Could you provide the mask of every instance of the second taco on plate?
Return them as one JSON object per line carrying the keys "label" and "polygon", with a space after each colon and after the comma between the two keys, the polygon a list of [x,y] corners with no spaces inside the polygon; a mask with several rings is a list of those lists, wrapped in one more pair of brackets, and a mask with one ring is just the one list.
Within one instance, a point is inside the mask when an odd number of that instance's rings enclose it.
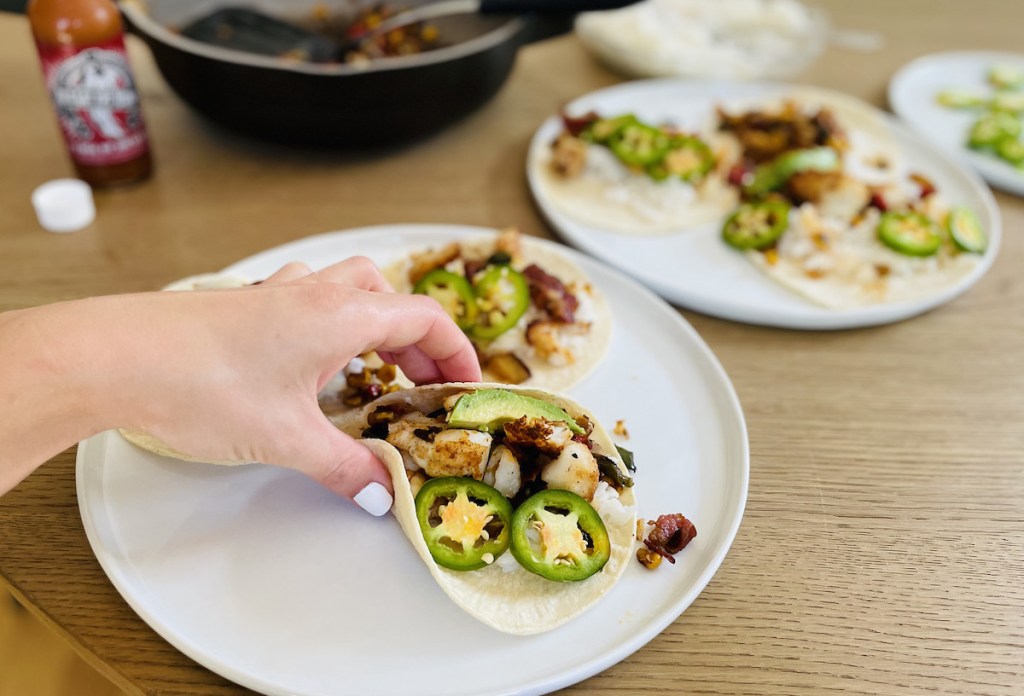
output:
{"label": "second taco on plate", "polygon": [[522,236],[513,227],[497,235],[454,241],[440,247],[422,250],[385,268],[384,273],[397,291],[427,294],[438,301],[472,341],[479,355],[484,380],[564,390],[581,381],[603,358],[609,348],[612,322],[609,304],[576,264],[538,240]]}

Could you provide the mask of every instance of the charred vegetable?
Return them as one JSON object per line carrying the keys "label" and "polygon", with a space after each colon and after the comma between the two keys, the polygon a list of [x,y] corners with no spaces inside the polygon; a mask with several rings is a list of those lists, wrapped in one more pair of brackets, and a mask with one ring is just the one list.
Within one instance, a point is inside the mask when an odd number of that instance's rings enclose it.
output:
{"label": "charred vegetable", "polygon": [[621,446],[616,445],[616,448],[628,471],[632,473],[636,473],[636,467],[633,452]]}
{"label": "charred vegetable", "polygon": [[508,384],[521,384],[531,377],[531,373],[528,367],[514,354],[510,352],[497,354],[490,357],[484,366],[498,381]]}
{"label": "charred vegetable", "polygon": [[624,487],[632,487],[634,483],[633,479],[627,474],[622,471],[614,460],[607,456],[602,454],[595,454],[600,473],[611,480],[618,485]]}

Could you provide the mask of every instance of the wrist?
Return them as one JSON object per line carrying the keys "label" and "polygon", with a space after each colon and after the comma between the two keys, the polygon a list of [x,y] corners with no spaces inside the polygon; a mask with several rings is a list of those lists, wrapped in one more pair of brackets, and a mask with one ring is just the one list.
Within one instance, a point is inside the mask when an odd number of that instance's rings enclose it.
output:
{"label": "wrist", "polygon": [[0,493],[8,489],[41,464],[77,442],[103,429],[105,424],[102,396],[91,377],[88,361],[76,358],[74,353],[82,331],[71,303],[4,313],[0,318],[0,408],[3,418],[0,426]]}

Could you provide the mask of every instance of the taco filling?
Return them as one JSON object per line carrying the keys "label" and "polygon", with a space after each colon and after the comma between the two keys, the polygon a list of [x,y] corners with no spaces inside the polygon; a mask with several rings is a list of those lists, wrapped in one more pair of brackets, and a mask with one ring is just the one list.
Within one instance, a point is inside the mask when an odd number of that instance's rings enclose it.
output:
{"label": "taco filling", "polygon": [[492,239],[473,239],[423,251],[387,269],[386,274],[399,291],[405,290],[434,298],[474,343],[486,380],[509,384],[542,383],[551,388],[564,389],[576,382],[599,361],[607,346],[610,330],[608,311],[603,299],[572,263],[543,250],[535,243],[522,237],[516,229],[509,229]]}
{"label": "taco filling", "polygon": [[505,572],[519,568],[550,581],[571,582],[585,580],[602,570],[611,556],[611,541],[603,516],[618,525],[632,514],[619,498],[634,483],[618,452],[591,438],[595,426],[586,415],[571,416],[562,407],[540,398],[503,389],[458,390],[443,399],[440,407],[426,415],[404,401],[391,401],[369,410],[363,437],[383,440],[398,450],[413,495],[418,529],[434,562],[448,570],[472,572],[497,563]]}
{"label": "taco filling", "polygon": [[670,123],[644,122],[632,113],[610,115],[592,112],[579,116],[562,115],[562,131],[536,155],[535,177],[554,205],[577,221],[606,230],[642,234],[673,232],[714,220],[735,203],[736,195],[726,178],[736,158],[736,146],[716,132],[685,131]]}

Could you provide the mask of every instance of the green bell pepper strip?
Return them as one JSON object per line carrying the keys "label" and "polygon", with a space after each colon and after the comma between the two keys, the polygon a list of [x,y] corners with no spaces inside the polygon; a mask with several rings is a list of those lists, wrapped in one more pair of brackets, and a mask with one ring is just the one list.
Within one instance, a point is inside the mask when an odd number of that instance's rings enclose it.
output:
{"label": "green bell pepper strip", "polygon": [[882,214],[877,229],[877,235],[884,244],[895,251],[910,256],[923,257],[935,254],[941,246],[942,236],[937,225],[928,217],[919,213],[907,212],[887,212]]}
{"label": "green bell pepper strip", "polygon": [[615,155],[625,164],[634,166],[643,167],[660,162],[669,149],[670,138],[664,131],[641,123],[633,123],[623,128],[610,139],[608,145]]}
{"label": "green bell pepper strip", "polygon": [[478,311],[476,296],[469,282],[464,276],[439,268],[428,272],[413,288],[413,293],[426,295],[435,299],[463,331],[469,330],[474,324]]}
{"label": "green bell pepper strip", "polygon": [[726,220],[722,232],[723,239],[729,245],[742,250],[756,249],[761,250],[771,247],[788,228],[788,216],[791,206],[783,200],[771,199],[763,201],[744,203]]}
{"label": "green bell pepper strip", "polygon": [[763,195],[782,188],[794,174],[806,171],[818,171],[823,172],[839,170],[841,164],[838,152],[831,147],[815,147],[782,153],[771,162],[760,165],[754,172],[751,182],[744,187],[744,192],[751,196]]}
{"label": "green bell pepper strip", "polygon": [[965,207],[954,207],[950,212],[946,221],[947,229],[954,243],[959,249],[971,253],[983,253],[987,247],[987,237],[978,220],[971,210]]}
{"label": "green bell pepper strip", "polygon": [[646,170],[648,175],[654,179],[660,181],[673,177],[677,177],[687,182],[697,182],[704,178],[709,171],[714,167],[715,161],[714,155],[708,145],[696,137],[683,135],[670,136],[668,149],[660,160],[647,166]]}
{"label": "green bell pepper strip", "polygon": [[429,479],[415,496],[416,516],[426,544],[435,562],[446,568],[459,571],[475,570],[487,566],[508,549],[511,537],[510,526],[513,514],[510,503],[500,492],[488,485],[468,477],[446,477]]}
{"label": "green bell pepper strip", "polygon": [[476,296],[476,321],[469,330],[469,335],[473,338],[484,340],[492,340],[514,327],[526,312],[530,304],[529,285],[523,275],[506,265],[487,267],[472,286]]}
{"label": "green bell pepper strip", "polygon": [[531,496],[518,507],[512,517],[510,550],[521,566],[530,572],[550,580],[567,582],[584,580],[601,570],[610,558],[611,546],[607,530],[598,513],[582,498],[568,491],[548,489]]}

